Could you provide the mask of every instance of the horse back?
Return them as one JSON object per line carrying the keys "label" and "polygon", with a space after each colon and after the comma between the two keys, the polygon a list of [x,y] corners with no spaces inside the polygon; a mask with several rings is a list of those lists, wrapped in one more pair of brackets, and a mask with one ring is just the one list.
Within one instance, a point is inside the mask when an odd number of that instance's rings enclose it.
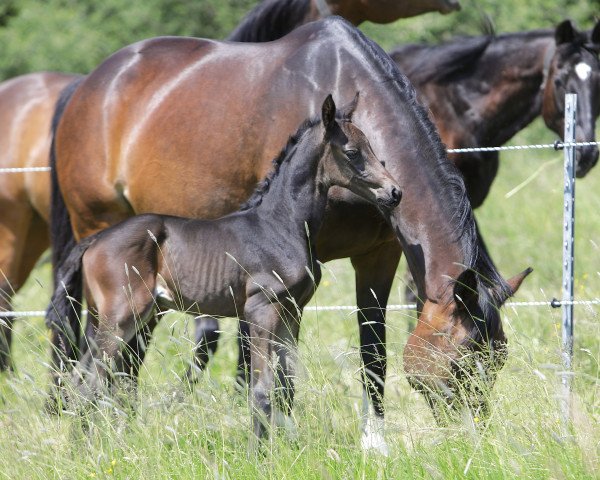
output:
{"label": "horse back", "polygon": [[[55,103],[62,89],[78,76],[51,72],[39,72],[20,76],[0,83],[0,168],[47,167],[49,162],[50,136],[50,126]],[[44,220],[49,221],[50,187],[48,175],[33,172],[16,175],[0,175],[0,201],[5,202],[6,212],[13,211],[16,203],[26,203],[31,205]]]}

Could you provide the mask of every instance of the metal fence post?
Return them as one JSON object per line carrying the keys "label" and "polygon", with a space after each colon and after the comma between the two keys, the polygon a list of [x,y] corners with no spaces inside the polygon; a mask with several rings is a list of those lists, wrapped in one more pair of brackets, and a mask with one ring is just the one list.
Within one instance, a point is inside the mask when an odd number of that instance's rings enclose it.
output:
{"label": "metal fence post", "polygon": [[566,426],[570,419],[571,408],[570,401],[573,347],[573,320],[574,246],[575,160],[575,147],[567,145],[575,142],[577,94],[565,94],[565,111],[564,142],[567,144],[564,149],[564,203],[563,248],[562,319],[562,349],[563,363],[562,386],[563,390],[562,395],[563,404],[562,409],[563,421]]}

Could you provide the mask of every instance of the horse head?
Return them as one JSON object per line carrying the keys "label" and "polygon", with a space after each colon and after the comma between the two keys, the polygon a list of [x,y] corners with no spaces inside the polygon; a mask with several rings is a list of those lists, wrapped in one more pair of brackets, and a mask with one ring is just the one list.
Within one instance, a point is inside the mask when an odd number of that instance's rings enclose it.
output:
{"label": "horse head", "polygon": [[325,137],[329,150],[324,160],[325,174],[331,184],[345,187],[385,208],[394,208],[399,204],[401,197],[400,188],[374,153],[368,140],[364,133],[352,123],[352,116],[358,102],[359,94],[357,93],[353,101],[338,111],[331,95],[328,95],[323,104],[321,116],[325,132]]}
{"label": "horse head", "polygon": [[516,293],[523,281],[532,270],[528,269],[506,281],[502,280],[494,269],[488,269],[489,258],[483,252],[476,268],[467,268],[457,265],[457,270],[462,269],[447,285],[447,289],[437,302],[426,300],[422,305],[417,326],[409,338],[404,351],[404,367],[408,380],[415,389],[423,393],[439,423],[446,423],[446,413],[465,405],[475,416],[485,416],[488,410],[488,393],[505,362],[507,354],[507,340],[503,330],[499,309],[507,299]]}
{"label": "horse head", "polygon": [[[565,20],[555,28],[555,46],[548,51],[545,67],[545,80],[543,86],[542,115],[547,126],[563,138],[564,126],[565,93],[577,93],[576,141],[595,141],[595,123],[600,111],[600,61],[598,56],[600,51],[600,21],[590,33],[580,32],[576,29],[570,20]],[[576,177],[584,177],[598,161],[599,151],[596,145],[576,148]]]}

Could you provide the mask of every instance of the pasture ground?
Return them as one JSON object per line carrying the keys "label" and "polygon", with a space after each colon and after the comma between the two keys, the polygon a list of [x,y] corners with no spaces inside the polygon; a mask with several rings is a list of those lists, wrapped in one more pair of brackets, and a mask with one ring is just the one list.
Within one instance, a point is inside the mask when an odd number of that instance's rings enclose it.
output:
{"label": "pasture ground", "polygon": [[[388,313],[389,374],[386,393],[387,425],[386,437],[391,449],[390,458],[364,455],[359,447],[361,388],[359,382],[358,338],[355,318],[346,312],[306,313],[301,332],[297,397],[294,415],[299,428],[295,440],[281,434],[266,445],[264,457],[248,456],[249,414],[243,395],[236,394],[232,375],[235,363],[234,320],[223,321],[224,337],[211,367],[192,393],[180,379],[191,356],[192,318],[177,314],[166,316],[157,330],[142,376],[137,415],[129,417],[103,405],[84,422],[71,414],[56,418],[42,413],[47,387],[48,335],[41,318],[21,319],[16,325],[14,346],[16,373],[0,376],[0,478],[14,479],[155,478],[271,478],[276,479],[391,478],[598,478],[600,448],[600,307],[575,307],[574,426],[567,436],[562,431],[557,397],[560,369],[560,311],[545,307],[504,309],[503,314],[511,354],[492,394],[492,415],[485,427],[475,418],[446,429],[437,428],[422,398],[410,390],[402,372],[402,351],[407,335],[407,312]],[[492,255],[505,277],[531,266],[535,269],[514,300],[547,300],[561,295],[562,153],[532,151],[502,154],[500,174],[485,205],[476,215]],[[576,223],[576,296],[581,300],[600,296],[600,174],[598,166],[585,180],[577,182]],[[348,261],[329,263],[312,305],[354,304],[353,275]],[[16,298],[16,310],[44,309],[49,297],[49,265],[41,265]],[[539,125],[514,140],[514,144],[553,138]],[[398,273],[390,303],[402,303],[403,266]],[[506,194],[537,172],[530,182],[507,199]]]}

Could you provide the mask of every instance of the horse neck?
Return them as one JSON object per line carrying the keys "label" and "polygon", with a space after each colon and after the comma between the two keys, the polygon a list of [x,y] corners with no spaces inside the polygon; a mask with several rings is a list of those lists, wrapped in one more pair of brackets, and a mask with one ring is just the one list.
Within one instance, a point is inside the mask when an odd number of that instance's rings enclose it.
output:
{"label": "horse neck", "polygon": [[434,86],[440,92],[429,105],[437,121],[444,123],[444,118],[448,118],[449,126],[439,125],[442,131],[456,132],[456,123],[462,125],[465,138],[461,139],[459,134],[449,142],[449,147],[471,146],[474,141],[480,146],[489,146],[502,145],[531,122],[536,117],[541,114],[542,96],[542,86],[544,78],[545,58],[554,41],[551,32],[541,34],[530,37],[522,34],[506,35],[492,41],[473,69],[450,84]]}
{"label": "horse neck", "polygon": [[276,174],[272,177],[270,186],[257,209],[257,213],[269,219],[275,219],[279,222],[278,229],[298,234],[305,235],[305,223],[307,223],[311,237],[315,238],[321,226],[324,215],[328,189],[325,182],[323,168],[321,160],[324,154],[325,145],[318,137],[322,132],[321,128],[312,127],[301,135],[300,139],[280,165]]}

